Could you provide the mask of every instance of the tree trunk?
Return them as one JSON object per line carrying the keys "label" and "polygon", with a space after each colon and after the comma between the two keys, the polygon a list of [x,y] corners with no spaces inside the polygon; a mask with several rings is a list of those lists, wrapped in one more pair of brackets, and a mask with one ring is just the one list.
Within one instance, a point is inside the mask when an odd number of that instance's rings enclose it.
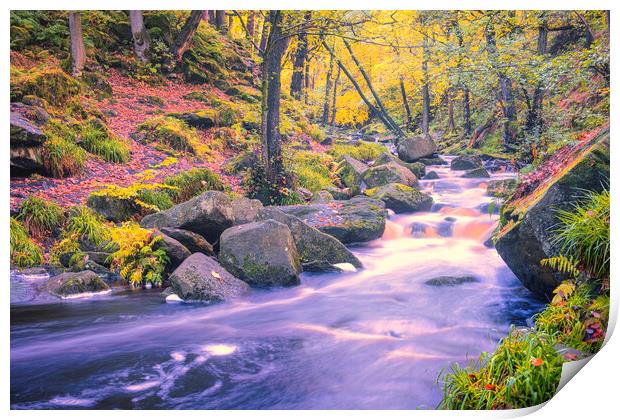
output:
{"label": "tree trunk", "polygon": [[422,102],[422,114],[421,129],[422,133],[426,135],[429,134],[430,114],[430,102],[429,83],[428,64],[430,52],[428,45],[428,41],[425,35],[423,45],[423,54],[422,67],[423,81],[421,90]]}
{"label": "tree trunk", "polygon": [[329,120],[329,102],[331,97],[330,92],[331,94],[331,87],[334,59],[333,55],[330,54],[330,58],[328,70],[326,77],[325,91],[323,107],[322,123],[324,126],[328,124]]}
{"label": "tree trunk", "polygon": [[147,55],[150,45],[150,38],[143,22],[143,14],[141,10],[129,10],[129,15],[134,46],[134,50],[136,55],[141,61],[146,62],[148,61]]}
{"label": "tree trunk", "polygon": [[332,107],[332,112],[330,120],[330,126],[334,126],[335,119],[337,110],[336,104],[337,98],[337,91],[339,83],[339,81],[341,73],[341,68],[337,66],[337,71],[336,76],[334,82],[333,90]]}
{"label": "tree trunk", "polygon": [[[503,140],[504,146],[510,147],[515,143],[517,135],[517,129],[516,124],[517,114],[512,87],[512,80],[500,69],[498,69],[499,85],[498,97],[503,115],[504,119],[503,126]],[[491,57],[492,64],[496,66],[495,56],[497,53],[497,48],[495,38],[495,30],[492,22],[489,22],[486,29],[486,37],[487,49]]]}
{"label": "tree trunk", "polygon": [[272,9],[269,13],[270,29],[262,65],[263,66],[261,131],[262,143],[262,156],[268,182],[280,186],[283,180],[283,167],[280,140],[280,105],[281,83],[280,79],[281,73],[282,59],[288,45],[288,39],[282,35],[282,11]]}
{"label": "tree trunk", "polygon": [[228,17],[228,22],[227,31],[230,32],[232,31],[232,27],[234,22],[234,14],[229,14]]}
{"label": "tree trunk", "polygon": [[260,50],[260,53],[263,54],[265,50],[269,33],[269,20],[266,16],[263,20],[263,22],[261,32],[261,37],[259,46]]}
{"label": "tree trunk", "polygon": [[248,12],[247,25],[246,23],[248,37],[251,38],[252,42],[254,41],[255,29],[255,13],[254,11],[250,11]]}
{"label": "tree trunk", "polygon": [[448,124],[448,132],[450,133],[454,133],[455,129],[453,102],[452,92],[452,88],[449,88],[447,94],[447,102]]}
{"label": "tree trunk", "polygon": [[371,82],[370,78],[353,52],[348,42],[343,37],[343,42],[351,57],[364,79],[379,108],[385,119],[392,128],[391,130],[399,137],[403,137],[405,136],[401,129],[394,121],[390,116],[377,93],[374,89]]}
{"label": "tree trunk", "polygon": [[190,14],[183,26],[173,45],[172,51],[176,60],[181,61],[184,53],[191,47],[193,37],[201,21],[205,11],[199,10],[193,10]]}
{"label": "tree trunk", "polygon": [[[537,82],[532,98],[531,106],[529,110],[526,125],[526,129],[535,139],[539,139],[542,133],[543,124],[542,115],[542,106],[544,94],[544,90],[540,82]],[[543,21],[539,27],[538,33],[537,54],[542,57],[546,54],[547,48],[548,30],[546,21]]]}
{"label": "tree trunk", "polygon": [[471,121],[470,100],[470,96],[469,89],[464,85],[462,89],[463,97],[462,103],[463,109],[463,127],[465,136],[469,136],[471,133]]}
{"label": "tree trunk", "polygon": [[410,129],[412,121],[411,111],[408,103],[405,86],[404,81],[404,77],[401,75],[399,78],[399,82],[400,86],[401,96],[403,103],[405,111],[406,117],[406,126],[409,130]]}
{"label": "tree trunk", "polygon": [[216,14],[215,10],[208,10],[208,21],[210,25],[216,26]]}
{"label": "tree trunk", "polygon": [[225,11],[223,10],[216,10],[215,13],[215,25],[218,30],[223,34],[226,34],[227,29],[226,24],[226,20]]}
{"label": "tree trunk", "polygon": [[[303,93],[304,89],[304,71],[306,71],[306,88],[307,86],[307,74],[306,65],[308,50],[308,43],[307,36],[304,29],[304,31],[298,35],[298,42],[294,57],[293,70],[290,87],[290,95],[299,100]],[[304,22],[308,22],[311,18],[311,12],[309,11],[304,14]]]}
{"label": "tree trunk", "polygon": [[72,67],[72,72],[73,76],[77,77],[81,75],[85,65],[86,57],[85,49],[82,30],[81,16],[79,12],[69,12],[69,23],[71,47]]}
{"label": "tree trunk", "polygon": [[376,115],[380,118],[382,122],[390,131],[394,132],[393,126],[386,120],[384,115],[378,111],[378,110],[370,101],[363,92],[361,88],[357,82],[339,59],[335,56],[333,51],[327,44],[323,39],[322,44],[327,51],[335,57],[336,62],[341,70],[347,77],[353,85],[356,90],[361,98],[368,107],[370,116]]}
{"label": "tree trunk", "polygon": [[308,93],[310,89],[310,65],[308,61],[306,61],[304,68],[304,81],[302,85],[302,92],[305,104],[308,104]]}

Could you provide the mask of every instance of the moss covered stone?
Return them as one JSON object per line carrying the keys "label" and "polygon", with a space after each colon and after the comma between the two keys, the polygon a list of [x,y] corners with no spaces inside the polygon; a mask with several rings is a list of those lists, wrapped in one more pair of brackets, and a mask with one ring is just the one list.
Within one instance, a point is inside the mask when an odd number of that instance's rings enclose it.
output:
{"label": "moss covered stone", "polygon": [[431,196],[422,192],[415,188],[396,183],[392,183],[365,191],[365,194],[372,198],[380,200],[384,202],[387,208],[392,210],[396,213],[402,213],[420,211],[429,211],[434,201]]}
{"label": "moss covered stone", "polygon": [[368,188],[373,188],[393,183],[397,183],[413,187],[417,187],[419,186],[417,177],[409,169],[394,162],[389,162],[387,163],[372,167],[365,171],[362,176],[362,179]]}

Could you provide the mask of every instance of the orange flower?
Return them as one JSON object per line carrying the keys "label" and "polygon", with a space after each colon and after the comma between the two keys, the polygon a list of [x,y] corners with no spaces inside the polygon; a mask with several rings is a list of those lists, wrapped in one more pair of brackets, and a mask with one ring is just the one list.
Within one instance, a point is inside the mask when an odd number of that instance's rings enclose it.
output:
{"label": "orange flower", "polygon": [[540,358],[533,358],[532,361],[531,360],[533,366],[537,367],[542,365],[543,364],[543,360]]}
{"label": "orange flower", "polygon": [[495,390],[495,386],[492,384],[486,384],[485,387],[486,390],[490,390],[491,391]]}

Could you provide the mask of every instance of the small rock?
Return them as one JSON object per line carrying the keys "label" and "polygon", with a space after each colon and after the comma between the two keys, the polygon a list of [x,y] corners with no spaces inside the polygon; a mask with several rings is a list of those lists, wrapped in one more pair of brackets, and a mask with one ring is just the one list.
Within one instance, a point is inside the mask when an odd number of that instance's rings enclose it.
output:
{"label": "small rock", "polygon": [[466,170],[479,168],[483,166],[483,162],[479,156],[459,156],[452,160],[450,167],[451,170]]}
{"label": "small rock", "polygon": [[434,171],[429,171],[423,179],[428,180],[435,180],[440,178],[438,174]]}
{"label": "small rock", "polygon": [[460,177],[465,178],[490,178],[490,176],[487,171],[483,167],[479,167],[468,171]]}
{"label": "small rock", "polygon": [[480,281],[476,277],[472,276],[462,276],[458,277],[452,276],[440,276],[429,280],[424,283],[431,286],[440,287],[451,287],[456,286],[467,283],[474,283]]}
{"label": "small rock", "polygon": [[98,276],[92,271],[88,270],[79,272],[66,272],[50,278],[44,285],[44,289],[55,295],[63,298],[84,293],[96,293],[110,290],[110,287]]}

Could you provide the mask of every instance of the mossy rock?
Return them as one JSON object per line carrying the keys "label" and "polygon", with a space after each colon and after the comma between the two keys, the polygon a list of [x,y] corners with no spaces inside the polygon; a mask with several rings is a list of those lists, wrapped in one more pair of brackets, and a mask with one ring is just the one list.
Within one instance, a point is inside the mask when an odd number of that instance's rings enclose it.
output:
{"label": "mossy rock", "polygon": [[481,167],[470,170],[469,170],[464,174],[460,176],[463,178],[490,178],[490,176],[486,169],[482,167]]}
{"label": "mossy rock", "polygon": [[372,198],[380,200],[384,202],[387,208],[392,210],[396,213],[402,213],[420,211],[429,211],[434,201],[431,196],[422,192],[415,188],[396,183],[392,183],[382,186],[364,191],[366,195]]}
{"label": "mossy rock", "polygon": [[417,177],[409,169],[394,162],[390,162],[388,163],[372,167],[365,171],[362,176],[362,179],[368,188],[373,188],[393,183],[403,184],[412,187],[417,187],[419,186]]}
{"label": "mossy rock", "polygon": [[[552,240],[558,222],[557,210],[571,211],[582,195],[584,190],[600,192],[609,181],[610,168],[609,151],[609,129],[605,128],[590,142],[584,146],[562,170],[555,172],[549,169],[550,178],[541,183],[527,195],[521,196],[514,195],[502,206],[499,231],[495,236],[495,245],[499,254],[511,270],[527,288],[544,297],[551,298],[554,288],[566,279],[566,275],[558,273],[548,267],[542,267],[539,262],[543,259],[561,255],[561,246]],[[543,165],[538,171],[546,170]]]}
{"label": "mossy rock", "polygon": [[74,295],[85,293],[93,293],[102,292],[110,290],[110,287],[98,276],[93,271],[87,270],[88,271],[74,272],[68,272],[60,274],[49,279],[44,286],[45,289],[56,296],[65,298]]}
{"label": "mossy rock", "polygon": [[359,187],[362,181],[362,175],[368,170],[368,166],[360,161],[348,155],[344,155],[339,165],[339,168],[337,172],[341,179],[344,185],[350,188],[355,188]]}
{"label": "mossy rock", "polygon": [[424,177],[426,173],[426,168],[424,163],[418,161],[411,163],[406,162],[388,152],[384,152],[374,161],[373,166],[377,166],[385,163],[394,162],[409,169],[409,170],[415,174],[418,179]]}
{"label": "mossy rock", "polygon": [[64,106],[69,99],[79,94],[81,90],[80,83],[62,70],[57,68],[48,68],[40,70],[32,70],[23,73],[15,79],[11,78],[11,101],[18,101],[26,95],[33,95],[43,99],[55,106]]}

